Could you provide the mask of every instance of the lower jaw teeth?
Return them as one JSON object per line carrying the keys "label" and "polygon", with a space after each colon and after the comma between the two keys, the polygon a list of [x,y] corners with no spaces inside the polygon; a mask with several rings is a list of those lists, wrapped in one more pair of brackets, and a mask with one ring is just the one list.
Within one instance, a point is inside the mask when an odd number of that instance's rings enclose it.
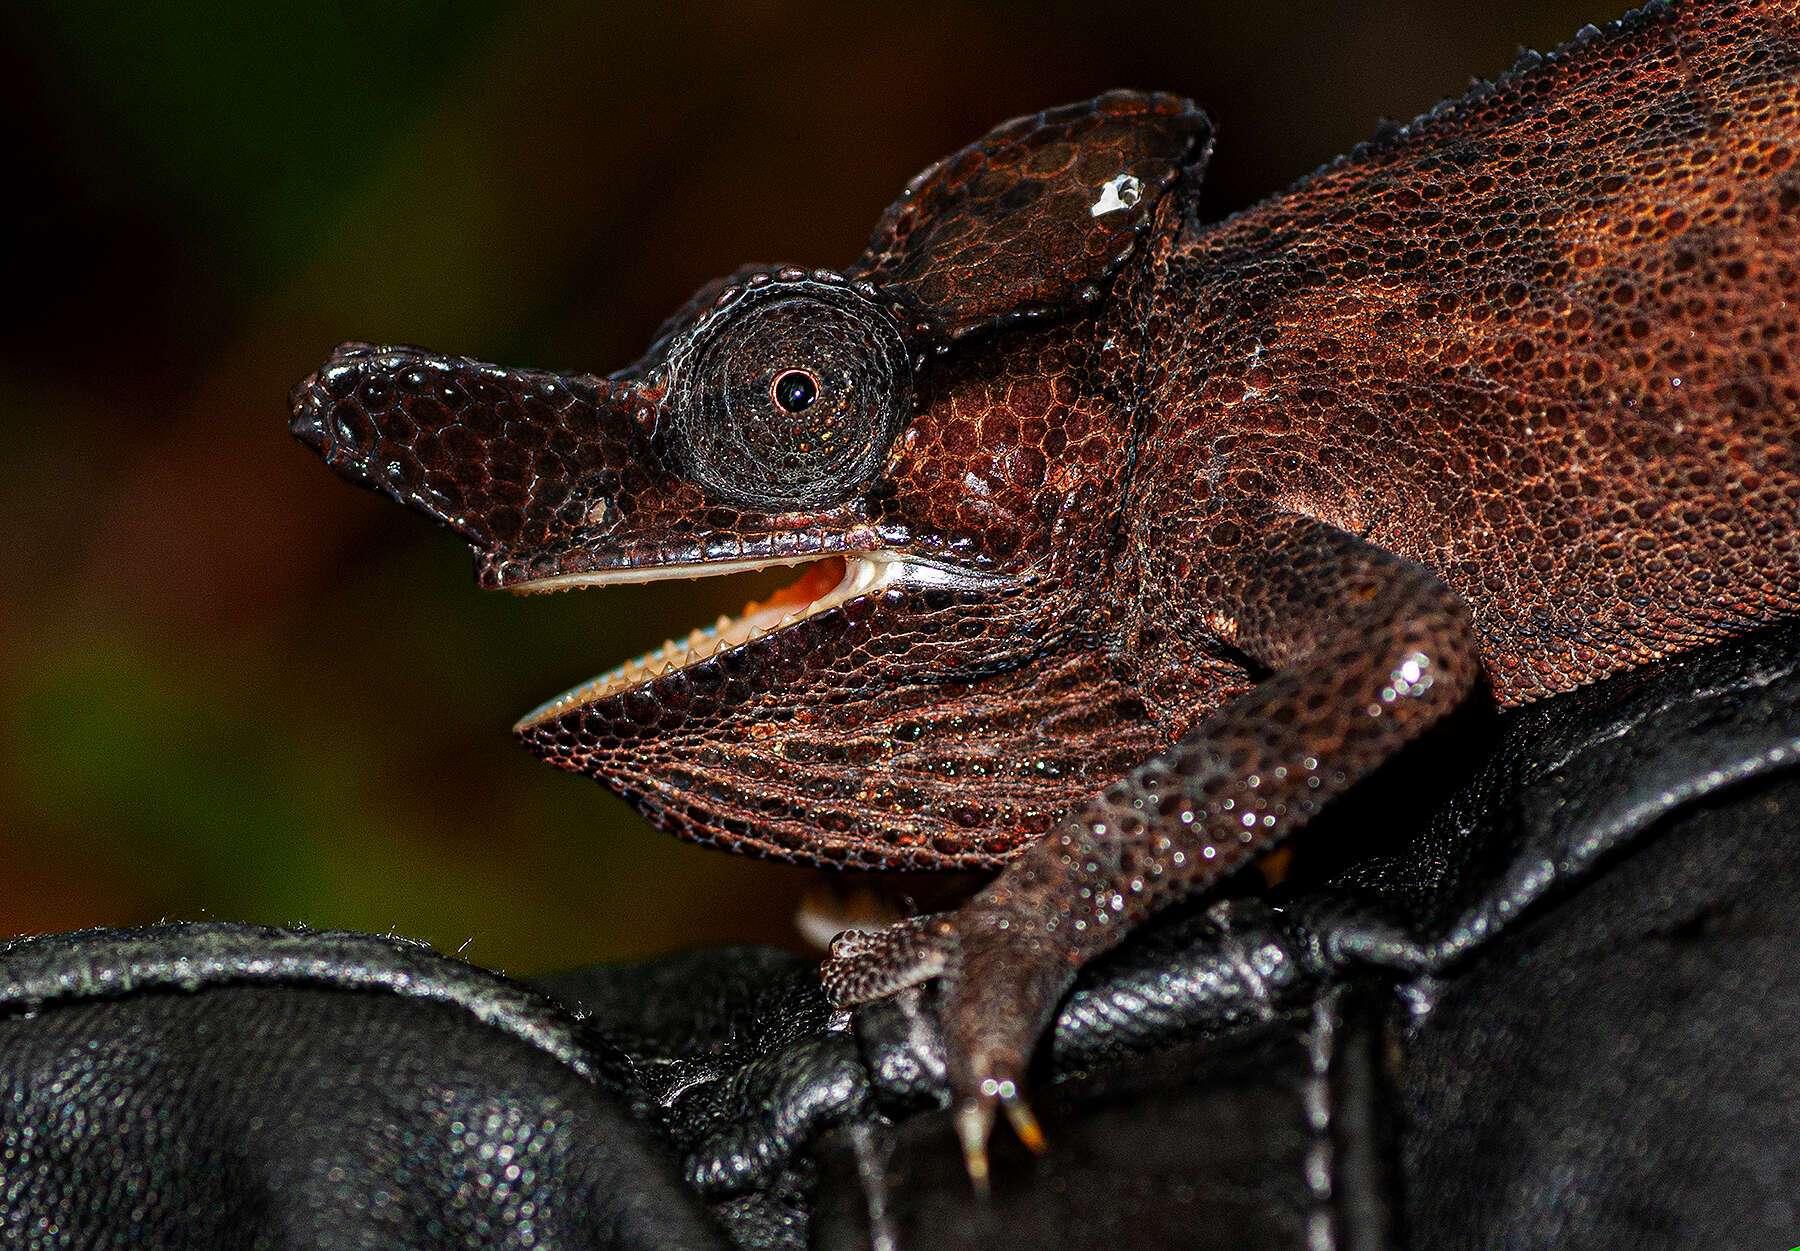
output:
{"label": "lower jaw teeth", "polygon": [[522,729],[666,674],[671,670],[697,664],[720,652],[743,645],[811,616],[880,590],[905,578],[929,580],[933,570],[916,568],[880,553],[845,557],[846,566],[839,585],[807,604],[775,619],[769,607],[743,619],[721,616],[712,627],[694,629],[682,644],[670,639],[660,650],[632,660],[595,679],[544,704],[521,720],[515,728]]}

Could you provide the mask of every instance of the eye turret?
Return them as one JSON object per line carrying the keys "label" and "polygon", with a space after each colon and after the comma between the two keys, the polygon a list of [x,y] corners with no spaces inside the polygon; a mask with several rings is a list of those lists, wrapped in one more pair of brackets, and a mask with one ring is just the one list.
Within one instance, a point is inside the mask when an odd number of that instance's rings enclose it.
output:
{"label": "eye turret", "polygon": [[674,444],[685,474],[721,500],[768,512],[820,507],[842,502],[867,484],[880,470],[906,418],[910,397],[910,365],[897,320],[884,308],[848,287],[806,281],[753,289],[702,323],[671,357],[667,405],[672,408]]}

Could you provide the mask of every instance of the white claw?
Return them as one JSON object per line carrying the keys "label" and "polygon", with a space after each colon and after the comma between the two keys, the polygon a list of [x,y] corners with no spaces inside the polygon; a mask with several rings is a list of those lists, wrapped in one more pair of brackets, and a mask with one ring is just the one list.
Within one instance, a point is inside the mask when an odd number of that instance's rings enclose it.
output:
{"label": "white claw", "polygon": [[960,1101],[953,1114],[955,1128],[961,1147],[967,1173],[977,1196],[985,1200],[989,1196],[990,1172],[987,1143],[994,1122],[994,1109],[991,1102],[975,1099]]}

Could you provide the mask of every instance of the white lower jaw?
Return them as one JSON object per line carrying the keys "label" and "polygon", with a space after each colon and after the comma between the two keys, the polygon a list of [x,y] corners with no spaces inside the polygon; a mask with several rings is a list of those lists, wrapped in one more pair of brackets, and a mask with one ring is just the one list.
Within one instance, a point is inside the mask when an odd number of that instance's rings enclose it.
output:
{"label": "white lower jaw", "polygon": [[[667,641],[662,648],[629,661],[542,704],[514,726],[515,733],[564,715],[571,710],[646,683],[672,670],[689,666],[855,600],[896,586],[951,585],[973,580],[939,567],[911,562],[889,552],[844,554],[845,573],[836,587],[811,603],[797,607],[770,607],[736,618],[722,617],[712,626],[692,631],[684,641]],[[781,561],[734,561],[708,565],[668,566],[653,570],[609,571],[592,574],[563,575],[512,588],[526,592],[568,589],[575,587],[726,574],[797,562]]]}

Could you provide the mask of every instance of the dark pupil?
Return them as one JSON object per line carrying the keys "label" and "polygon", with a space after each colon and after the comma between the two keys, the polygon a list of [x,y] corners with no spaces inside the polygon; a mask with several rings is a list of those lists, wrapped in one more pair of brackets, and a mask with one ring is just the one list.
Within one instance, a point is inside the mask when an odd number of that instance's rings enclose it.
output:
{"label": "dark pupil", "polygon": [[773,385],[773,395],[776,403],[787,412],[797,413],[809,407],[817,397],[818,389],[815,380],[806,371],[790,370],[778,375]]}

